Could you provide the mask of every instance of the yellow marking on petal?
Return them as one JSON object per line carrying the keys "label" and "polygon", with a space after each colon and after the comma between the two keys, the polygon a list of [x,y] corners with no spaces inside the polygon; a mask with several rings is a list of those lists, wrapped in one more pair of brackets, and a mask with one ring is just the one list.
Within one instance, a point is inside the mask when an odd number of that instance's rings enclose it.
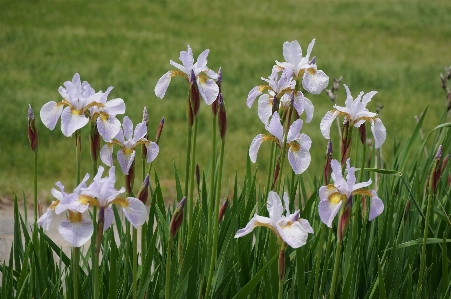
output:
{"label": "yellow marking on petal", "polygon": [[69,212],[68,218],[71,223],[80,223],[82,220],[82,214],[78,212],[71,211],[67,211]]}
{"label": "yellow marking on petal", "polygon": [[129,156],[133,153],[134,149],[135,148],[129,148],[123,147],[122,150],[125,155]]}
{"label": "yellow marking on petal", "polygon": [[124,208],[129,206],[129,204],[126,198],[117,198],[115,199],[108,204],[113,204],[113,203],[121,206],[124,207]]}
{"label": "yellow marking on petal", "polygon": [[72,109],[71,107],[71,113],[75,115],[80,116],[84,113],[83,112],[82,110]]}
{"label": "yellow marking on petal", "polygon": [[290,146],[290,147],[293,153],[294,151],[295,153],[300,151],[300,144],[297,142],[293,141],[287,144]]}
{"label": "yellow marking on petal", "polygon": [[197,79],[199,84],[205,84],[207,81],[208,79],[209,78],[203,75],[199,75]]}
{"label": "yellow marking on petal", "polygon": [[270,90],[271,88],[270,86],[266,85],[261,85],[258,87],[258,91],[260,92],[264,92],[266,90]]}
{"label": "yellow marking on petal", "polygon": [[[342,199],[342,197],[343,195],[337,192],[335,193],[331,193],[333,194],[329,195],[328,199],[331,204],[338,204]],[[346,197],[345,194],[344,196]]]}
{"label": "yellow marking on petal", "polygon": [[186,74],[181,71],[177,70],[172,70],[171,72],[170,70],[170,75],[171,77],[176,76],[181,76],[187,78]]}
{"label": "yellow marking on petal", "polygon": [[94,101],[92,102],[85,107],[84,110],[86,111],[90,108],[95,106],[96,107],[100,109],[101,108],[105,107],[105,104]]}
{"label": "yellow marking on petal", "polygon": [[311,75],[315,75],[317,71],[316,70],[316,69],[311,67],[307,69],[307,72]]}
{"label": "yellow marking on petal", "polygon": [[290,228],[292,226],[293,222],[289,221],[285,224],[287,225],[281,225],[279,226],[283,229]]}
{"label": "yellow marking on petal", "polygon": [[67,105],[71,107],[73,106],[68,102],[68,101],[64,99],[64,100],[56,104],[56,106],[62,106]]}
{"label": "yellow marking on petal", "polygon": [[262,141],[273,141],[277,143],[278,145],[278,139],[275,137],[271,135],[263,135],[262,137]]}
{"label": "yellow marking on petal", "polygon": [[99,116],[101,119],[101,120],[105,122],[106,121],[110,118],[109,117],[108,113],[107,113],[103,111],[101,111]]}
{"label": "yellow marking on petal", "polygon": [[296,77],[296,81],[300,79],[304,74],[305,73],[305,69],[301,69]]}
{"label": "yellow marking on petal", "polygon": [[84,205],[88,204],[89,206],[93,206],[100,207],[98,202],[96,198],[85,195],[80,195],[78,199],[78,201]]}
{"label": "yellow marking on petal", "polygon": [[263,226],[268,228],[277,236],[275,237],[279,237],[279,235],[277,231],[272,225],[264,223],[258,222],[260,221],[255,221],[255,226]]}
{"label": "yellow marking on petal", "polygon": [[53,201],[51,205],[50,204],[49,209],[53,211],[60,202],[60,200],[57,200]]}

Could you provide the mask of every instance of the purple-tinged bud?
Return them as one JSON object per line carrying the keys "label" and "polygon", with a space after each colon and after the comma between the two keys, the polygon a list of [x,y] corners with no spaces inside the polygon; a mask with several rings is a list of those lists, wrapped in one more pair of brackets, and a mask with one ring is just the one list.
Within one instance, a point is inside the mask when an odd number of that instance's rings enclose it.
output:
{"label": "purple-tinged bud", "polygon": [[38,135],[36,127],[34,114],[30,104],[28,110],[28,137],[30,145],[30,146],[33,152],[37,153],[38,147]]}
{"label": "purple-tinged bud", "polygon": [[273,115],[274,113],[275,112],[279,110],[279,100],[277,96],[274,96],[273,98],[272,113]]}
{"label": "purple-tinged bud", "polygon": [[341,81],[343,77],[341,75],[338,79],[336,78],[333,79],[332,92],[334,92],[338,91],[340,84]]}
{"label": "purple-tinged bud", "polygon": [[[148,137],[148,133],[147,135],[148,130],[149,118],[148,114],[147,109],[145,106],[143,109],[143,115],[142,122],[144,122],[146,127],[146,133],[144,137],[146,140]],[[143,144],[141,145],[142,153],[142,159],[145,160],[147,159],[147,149],[145,144]]]}
{"label": "purple-tinged bud", "polygon": [[314,56],[309,63],[311,65],[317,64],[316,63],[316,56]]}
{"label": "purple-tinged bud", "polygon": [[199,191],[200,189],[200,171],[199,166],[200,165],[196,164],[195,174],[197,186],[198,188]]}
{"label": "purple-tinged bud", "polygon": [[434,158],[436,160],[440,160],[442,157],[443,152],[443,148],[442,145],[440,145]]}
{"label": "purple-tinged bud", "polygon": [[331,170],[332,152],[332,141],[329,139],[327,146],[326,154],[325,157],[324,176],[324,181],[326,185],[328,185],[329,179],[332,169]]}
{"label": "purple-tinged bud", "polygon": [[282,281],[283,281],[285,273],[285,252],[286,251],[282,250],[280,252],[279,250],[278,268],[279,280]]}
{"label": "purple-tinged bud", "polygon": [[97,255],[100,253],[101,246],[103,234],[105,218],[105,208],[103,207],[102,206],[99,210],[98,216],[97,229],[96,242],[95,247],[95,251]]}
{"label": "purple-tinged bud", "polygon": [[219,108],[218,113],[218,122],[221,139],[224,140],[227,130],[227,118],[225,106],[222,93],[220,93],[218,99]]}
{"label": "purple-tinged bud", "polygon": [[345,209],[339,220],[338,231],[338,241],[341,242],[342,242],[344,236],[347,230],[349,224],[350,216],[351,209]]}
{"label": "purple-tinged bud", "polygon": [[188,97],[187,106],[187,110],[186,108],[187,113],[187,117],[189,126],[191,126],[192,127],[194,123],[194,116],[193,112],[191,108],[190,99],[190,97]]}
{"label": "purple-tinged bud", "polygon": [[194,116],[197,116],[198,113],[200,108],[200,96],[198,88],[197,81],[195,74],[193,70],[191,70],[190,75],[190,105]]}
{"label": "purple-tinged bud", "polygon": [[39,218],[42,217],[42,205],[40,200],[38,199],[37,203],[38,207],[37,208],[38,216]]}
{"label": "purple-tinged bud", "polygon": [[137,198],[142,202],[143,202],[145,206],[146,203],[148,198],[149,192],[149,175],[147,174],[138,193],[138,194]]}
{"label": "purple-tinged bud", "polygon": [[129,171],[128,175],[125,175],[125,186],[128,197],[129,196],[133,194],[133,188],[135,176],[135,159],[134,159],[129,169]]}
{"label": "purple-tinged bud", "polygon": [[156,144],[159,144],[160,138],[163,130],[164,124],[164,116],[160,121],[156,134],[155,141]]}
{"label": "purple-tinged bud", "polygon": [[96,122],[91,122],[90,141],[90,145],[91,155],[92,159],[96,165],[99,157],[100,149],[100,135],[98,131],[97,124]]}
{"label": "purple-tinged bud", "polygon": [[367,140],[366,131],[366,127],[364,122],[363,125],[362,123],[358,129],[359,135],[362,145],[366,146],[366,138]]}
{"label": "purple-tinged bud", "polygon": [[299,220],[300,212],[300,210],[297,211],[293,214],[292,214],[290,219],[288,220],[291,222],[295,222]]}
{"label": "purple-tinged bud", "polygon": [[219,212],[218,218],[218,222],[219,224],[222,220],[226,212],[228,204],[228,199],[226,199],[221,206]]}
{"label": "purple-tinged bud", "polygon": [[443,154],[443,149],[442,145],[440,145],[434,158],[434,163],[431,174],[432,179],[431,184],[431,189],[432,193],[435,193],[437,187],[438,181],[439,181],[444,168],[447,164],[449,159],[449,155],[448,154],[442,162],[441,161]]}
{"label": "purple-tinged bud", "polygon": [[170,236],[171,240],[175,236],[181,225],[183,218],[184,208],[186,201],[186,197],[184,197],[177,206],[172,217],[170,225]]}
{"label": "purple-tinged bud", "polygon": [[218,89],[219,89],[218,95],[216,99],[211,105],[212,112],[214,116],[216,116],[218,112],[218,107],[219,95],[222,94],[222,69],[220,68],[219,67],[218,76],[216,80],[216,84],[218,85]]}
{"label": "purple-tinged bud", "polygon": [[142,122],[145,122],[146,124],[146,126],[149,122],[149,117],[148,112],[146,107],[144,107],[143,110],[143,115]]}
{"label": "purple-tinged bud", "polygon": [[218,76],[216,80],[216,82],[220,88],[220,84],[222,83],[222,68],[220,67],[217,74],[218,74]]}
{"label": "purple-tinged bud", "polygon": [[341,150],[342,157],[341,161],[341,165],[345,165],[345,164],[350,152],[350,147],[352,139],[352,134],[349,134],[349,122],[347,118],[345,117],[342,127],[342,131]]}

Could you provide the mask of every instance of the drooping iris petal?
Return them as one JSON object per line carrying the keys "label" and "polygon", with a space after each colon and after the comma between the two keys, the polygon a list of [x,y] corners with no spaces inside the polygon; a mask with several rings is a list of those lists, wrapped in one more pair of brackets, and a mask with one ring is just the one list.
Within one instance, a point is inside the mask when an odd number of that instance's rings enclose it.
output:
{"label": "drooping iris petal", "polygon": [[37,220],[37,224],[45,230],[48,231],[49,229],[52,218],[53,210],[47,209],[47,211]]}
{"label": "drooping iris petal", "polygon": [[303,121],[300,119],[296,119],[291,125],[288,132],[287,137],[287,142],[289,142],[293,141],[299,137],[300,137],[300,132],[302,128],[303,124]]}
{"label": "drooping iris petal", "polygon": [[371,123],[371,130],[373,134],[375,142],[375,148],[378,148],[385,142],[386,138],[386,130],[382,122],[379,118],[377,118],[372,122]]}
{"label": "drooping iris petal", "polygon": [[266,130],[269,132],[279,140],[280,144],[283,144],[283,127],[281,123],[279,114],[277,112],[274,112],[270,121],[269,125],[266,125]]}
{"label": "drooping iris petal", "polygon": [[138,142],[140,139],[144,138],[147,133],[147,127],[145,122],[138,123],[134,131],[133,135],[133,139],[132,139],[134,143]]}
{"label": "drooping iris petal", "polygon": [[107,101],[105,104],[105,107],[108,112],[108,114],[113,115],[124,114],[125,112],[125,104],[123,100],[124,99],[118,98]]}
{"label": "drooping iris petal", "polygon": [[285,222],[287,220],[282,220],[277,223],[277,230],[282,239],[290,246],[295,249],[305,245],[307,240],[308,234],[303,228],[298,221],[296,221],[290,224]]}
{"label": "drooping iris petal", "polygon": [[42,121],[45,126],[51,130],[53,130],[54,129],[63,110],[64,106],[53,101],[47,103],[41,108],[40,112],[40,116]]}
{"label": "drooping iris petal", "polygon": [[58,228],[60,235],[74,247],[79,247],[89,241],[93,232],[93,225],[91,219],[85,218],[80,215],[78,221],[63,220],[60,224]]}
{"label": "drooping iris petal", "polygon": [[257,155],[260,147],[263,141],[264,134],[258,134],[252,141],[249,150],[249,155],[250,159],[254,164],[256,161]]}
{"label": "drooping iris petal", "polygon": [[248,95],[246,103],[246,104],[250,109],[253,104],[256,98],[262,94],[264,90],[265,86],[254,86],[256,87],[252,88]]}
{"label": "drooping iris petal", "polygon": [[336,111],[328,111],[322,119],[320,125],[320,129],[322,134],[326,139],[330,139],[330,128],[333,122],[338,115],[338,112]]}
{"label": "drooping iris petal", "polygon": [[146,145],[147,151],[147,162],[149,163],[153,161],[158,155],[159,151],[159,146],[154,142],[150,142]]}
{"label": "drooping iris petal", "polygon": [[309,151],[311,142],[311,140],[306,134],[301,134],[302,137],[300,138],[302,143],[298,145],[294,144],[291,145],[288,151],[288,159],[291,166],[295,174],[301,174],[307,169],[310,164],[311,160],[311,156]]}
{"label": "drooping iris petal", "polygon": [[101,135],[105,142],[110,142],[117,134],[121,128],[121,124],[119,120],[114,116],[110,115],[109,117],[105,118],[101,116],[97,118],[96,122],[98,131],[100,135]]}
{"label": "drooping iris petal", "polygon": [[113,155],[113,144],[106,143],[102,148],[100,154],[101,161],[110,167],[113,166],[112,153]]}
{"label": "drooping iris petal", "polygon": [[135,155],[135,151],[125,153],[123,150],[119,150],[117,154],[117,159],[120,165],[122,172],[126,175],[130,174],[129,173],[129,170],[134,160]]}
{"label": "drooping iris petal", "polygon": [[158,81],[156,85],[154,90],[156,96],[162,99],[164,96],[171,81],[172,76],[171,71],[169,71],[163,75]]}
{"label": "drooping iris petal", "polygon": [[327,87],[329,80],[329,78],[323,71],[309,68],[305,71],[302,82],[303,87],[309,92],[313,94],[319,94]]}
{"label": "drooping iris petal", "polygon": [[132,225],[136,228],[141,225],[144,224],[147,219],[147,210],[145,206],[139,199],[131,197],[128,197],[121,206],[122,206],[123,212],[125,216]]}
{"label": "drooping iris petal", "polygon": [[381,199],[379,198],[374,190],[370,190],[372,195],[370,199],[370,204],[369,219],[367,220],[371,221],[378,216],[384,211],[384,205]]}
{"label": "drooping iris petal", "polygon": [[112,208],[110,207],[112,206],[108,206],[108,207],[104,209],[104,225],[103,230],[106,231],[111,225],[114,219],[114,213]]}
{"label": "drooping iris petal", "polygon": [[235,235],[234,238],[239,238],[251,233],[256,226],[260,226],[262,224],[267,225],[271,225],[271,219],[266,217],[260,216],[256,214],[255,214],[253,218],[247,223],[246,227],[238,230]]}
{"label": "drooping iris petal", "polygon": [[318,210],[320,218],[324,224],[325,223],[328,227],[332,227],[332,222],[336,215],[340,209],[342,204],[342,200],[337,203],[331,203],[327,200],[321,200],[318,206]]}
{"label": "drooping iris petal", "polygon": [[219,93],[219,88],[215,81],[211,79],[206,79],[202,77],[199,77],[197,81],[198,87],[199,92],[204,101],[207,105],[211,105],[216,99]]}
{"label": "drooping iris petal", "polygon": [[70,137],[76,130],[80,129],[86,125],[89,121],[89,119],[83,114],[78,110],[74,110],[68,107],[65,107],[61,115],[61,126],[62,132],[66,137]]}
{"label": "drooping iris petal", "polygon": [[312,103],[308,98],[304,97],[304,106],[306,114],[306,122],[309,123],[310,123],[313,117],[314,109],[314,107]]}
{"label": "drooping iris petal", "polygon": [[262,95],[261,95],[258,101],[258,115],[260,119],[265,125],[268,124],[269,118],[271,117],[272,113],[272,109],[273,101],[268,94],[264,94]]}

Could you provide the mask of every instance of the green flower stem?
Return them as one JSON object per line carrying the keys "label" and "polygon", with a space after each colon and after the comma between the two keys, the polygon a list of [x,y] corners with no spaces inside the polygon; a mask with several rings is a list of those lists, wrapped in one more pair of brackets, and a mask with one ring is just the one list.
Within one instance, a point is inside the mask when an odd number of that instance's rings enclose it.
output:
{"label": "green flower stem", "polygon": [[283,279],[282,279],[280,280],[279,281],[278,295],[278,299],[282,299],[283,297],[282,298],[283,294]]}
{"label": "green flower stem", "polygon": [[[76,130],[75,134],[76,150],[76,183],[77,187],[80,184],[81,178],[81,133],[80,129]],[[73,278],[74,288],[73,290],[74,294],[74,298],[79,298],[78,287],[78,277],[79,257],[80,253],[78,247],[74,247],[73,250]]]}
{"label": "green flower stem", "polygon": [[207,248],[210,248],[212,232],[211,233],[212,228],[212,224],[216,219],[212,218],[213,208],[215,205],[217,200],[214,196],[215,190],[214,191],[215,181],[216,158],[216,137],[217,117],[213,113],[212,122],[212,161],[210,171],[211,178],[210,179],[210,198],[208,202],[208,218],[207,241]]}
{"label": "green flower stem", "polygon": [[215,266],[217,253],[218,237],[218,228],[219,222],[218,224],[219,205],[219,201],[221,189],[222,172],[223,166],[224,154],[225,138],[221,140],[221,148],[219,165],[218,172],[218,177],[216,189],[215,203],[214,220],[214,226],[213,233],[214,231],[213,239],[213,243],[211,255],[210,269],[209,274],[205,296],[209,299],[210,288],[211,290],[211,284]]}
{"label": "green flower stem", "polygon": [[165,290],[165,299],[169,299],[170,297],[170,278],[171,260],[172,242],[172,238],[169,238],[168,243],[167,255],[166,260],[166,271]]}
{"label": "green flower stem", "polygon": [[[37,179],[38,165],[37,160],[38,162],[38,155],[36,150],[34,153],[34,223],[37,223],[38,217],[38,210],[37,191]],[[25,205],[25,213],[27,219],[27,209]]]}
{"label": "green flower stem", "polygon": [[[192,138],[193,132],[193,128],[192,126],[188,124],[188,138],[187,153],[186,160],[185,177],[185,181],[184,196],[187,196],[189,199],[188,192],[189,182],[190,178],[189,173],[190,175],[190,167],[191,163],[190,162],[191,156]],[[188,217],[188,223],[189,221],[190,215]],[[188,206],[190,204],[188,199]]]}
{"label": "green flower stem", "polygon": [[278,299],[282,299],[283,293],[283,285],[285,273],[285,258],[284,253],[286,248],[282,248],[279,250],[278,269],[278,276],[279,280],[278,289]]}
{"label": "green flower stem", "polygon": [[190,173],[189,178],[190,184],[189,191],[188,212],[188,235],[190,235],[193,219],[194,193],[195,171],[195,164],[196,148],[196,144],[197,128],[198,120],[197,116],[194,116],[194,129],[192,139],[192,147],[191,154],[192,152],[191,158]]}
{"label": "green flower stem", "polygon": [[316,260],[315,271],[314,290],[314,293],[313,298],[319,298],[318,295],[319,288],[318,284],[319,282],[319,278],[320,266],[323,255],[321,254],[324,240],[325,223],[321,223],[320,228],[321,232],[320,233],[320,237],[317,248]]}
{"label": "green flower stem", "polygon": [[420,296],[421,292],[420,294],[423,284],[423,280],[425,268],[426,260],[426,244],[428,232],[428,228],[430,215],[431,205],[433,194],[431,186],[432,184],[432,179],[430,179],[430,185],[429,192],[427,200],[427,206],[426,217],[424,227],[424,233],[422,245],[422,250],[420,258],[420,267],[418,285],[419,283],[418,289],[417,296]]}
{"label": "green flower stem", "polygon": [[127,221],[125,221],[125,232],[126,240],[125,245],[124,270],[124,283],[123,281],[124,286],[127,286],[129,269],[130,245],[130,240],[129,236],[130,230],[130,223]]}
{"label": "green flower stem", "polygon": [[[335,258],[333,272],[332,283],[331,285],[329,298],[331,299],[335,298],[335,292],[338,275],[339,263],[341,256],[342,243],[338,238],[338,231],[337,234],[337,245],[335,254]],[[341,220],[341,216],[343,213],[341,208],[339,220],[340,218]]]}
{"label": "green flower stem", "polygon": [[[96,254],[97,240],[97,227],[98,229],[96,218],[97,211],[97,207],[95,206],[93,207],[92,218],[94,228],[93,229],[93,233],[91,239],[91,254],[92,258],[93,278],[93,297],[94,299],[98,299],[99,297],[99,292],[98,273],[98,269],[99,267],[98,263],[99,261],[97,252]],[[103,231],[103,226],[102,229]]]}
{"label": "green flower stem", "polygon": [[133,253],[132,258],[132,298],[135,299],[137,298],[137,263],[138,265],[137,256],[137,248],[138,250],[137,241],[137,229],[133,227],[132,230]]}
{"label": "green flower stem", "polygon": [[[333,235],[330,230],[327,230],[327,234],[326,239],[327,239],[325,255],[324,256],[326,259],[323,266],[324,269],[327,269],[328,265],[328,259],[330,251],[331,245],[332,235]],[[323,293],[322,290],[323,287],[325,282],[327,281],[326,276],[327,278],[328,271],[324,270],[321,275],[321,280],[319,292],[321,294]]]}

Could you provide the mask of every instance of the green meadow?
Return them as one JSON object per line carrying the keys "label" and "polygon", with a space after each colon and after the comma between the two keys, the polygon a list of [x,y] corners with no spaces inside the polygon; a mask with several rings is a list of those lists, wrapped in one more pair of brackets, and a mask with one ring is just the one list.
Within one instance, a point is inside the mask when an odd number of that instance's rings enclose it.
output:
{"label": "green meadow", "polygon": [[[173,198],[175,189],[173,164],[177,165],[183,181],[187,130],[185,113],[188,84],[180,77],[174,77],[163,100],[158,99],[154,92],[155,83],[171,67],[169,60],[178,61],[179,53],[190,44],[196,57],[206,48],[210,49],[207,65],[214,70],[223,67],[223,91],[228,117],[227,141],[225,151],[225,186],[231,185],[236,172],[240,179],[244,177],[245,161],[250,143],[254,136],[266,131],[257,116],[257,104],[249,110],[245,105],[248,92],[255,86],[263,83],[259,77],[269,77],[275,60],[283,61],[282,42],[298,40],[305,52],[311,40],[317,38],[312,55],[317,57],[317,65],[331,78],[343,76],[342,83],[349,85],[354,97],[361,91],[379,91],[367,108],[373,112],[379,101],[383,107],[380,116],[387,130],[387,141],[383,146],[383,155],[387,163],[391,161],[395,142],[406,138],[412,134],[418,116],[428,107],[423,129],[426,133],[436,126],[446,107],[446,98],[440,86],[439,73],[451,63],[451,2],[447,1],[182,1],[139,1],[135,2],[53,1],[1,1],[0,10],[0,196],[12,198],[14,194],[32,194],[33,158],[27,139],[27,107],[30,103],[36,115],[39,135],[39,199],[51,201],[50,190],[56,181],[62,181],[69,189],[74,186],[75,156],[74,139],[62,136],[59,122],[53,132],[45,128],[39,118],[39,110],[48,101],[61,101],[57,88],[77,73],[97,90],[105,90],[110,86],[115,86],[108,99],[123,98],[126,104],[126,113],[135,124],[141,121],[143,106],[147,107],[150,117],[150,132],[155,132],[161,117],[166,119],[158,157],[154,162],[165,196]],[[333,105],[326,94],[307,95],[315,107],[313,122],[304,125],[303,131],[312,137],[312,162],[304,176],[314,177],[322,174],[326,142],[319,130],[319,121]],[[207,169],[210,157],[211,109],[202,104],[199,121],[197,160],[202,170]],[[271,146],[264,144],[256,165],[260,181],[265,180]],[[88,127],[82,130],[83,157],[82,173],[90,172]],[[337,104],[344,106],[345,92],[341,85]],[[332,136],[337,136],[336,128],[332,126]],[[334,150],[339,153],[339,145],[334,143]]]}

